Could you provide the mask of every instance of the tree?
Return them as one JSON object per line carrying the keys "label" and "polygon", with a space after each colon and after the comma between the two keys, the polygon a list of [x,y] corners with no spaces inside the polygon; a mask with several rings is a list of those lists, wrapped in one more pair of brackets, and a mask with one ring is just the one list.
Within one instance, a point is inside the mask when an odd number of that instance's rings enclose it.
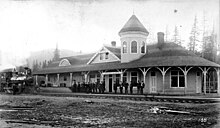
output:
{"label": "tree", "polygon": [[33,72],[39,70],[39,65],[37,60],[34,60],[33,63]]}
{"label": "tree", "polygon": [[193,52],[195,53],[198,51],[196,51],[198,46],[198,42],[200,42],[199,39],[199,34],[198,23],[196,15],[194,21],[192,28],[189,39],[190,40],[188,45],[188,49]]}
{"label": "tree", "polygon": [[181,45],[181,41],[178,28],[176,25],[175,28],[173,38],[173,42],[179,45]]}
{"label": "tree", "polygon": [[58,48],[58,45],[56,45],[56,50],[55,48],[54,54],[53,61],[58,61],[60,57],[60,52]]}

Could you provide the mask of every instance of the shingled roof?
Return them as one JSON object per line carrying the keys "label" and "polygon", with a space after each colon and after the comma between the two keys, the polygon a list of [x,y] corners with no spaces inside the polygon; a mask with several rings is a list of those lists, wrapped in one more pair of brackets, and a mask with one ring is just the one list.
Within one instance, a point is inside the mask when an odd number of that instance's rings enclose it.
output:
{"label": "shingled roof", "polygon": [[149,33],[145,27],[143,25],[138,19],[135,15],[132,15],[130,18],[119,32],[119,34],[124,32],[137,31],[143,32],[147,34]]}
{"label": "shingled roof", "polygon": [[73,72],[90,71],[107,70],[119,69],[134,68],[145,67],[174,66],[197,66],[204,67],[202,66],[215,67],[220,67],[220,65],[200,57],[178,45],[173,43],[164,43],[163,45],[159,46],[157,44],[151,45],[147,45],[148,49],[147,53],[140,58],[131,62],[127,63],[120,63],[119,61],[115,62],[103,63],[90,64],[88,65],[86,64],[89,59],[95,54],[90,54],[72,57],[68,58],[69,61],[70,59],[71,66],[67,66],[59,67],[60,66],[50,67],[46,68],[34,73],[35,74],[40,74],[61,73]]}
{"label": "shingled roof", "polygon": [[106,48],[114,54],[120,59],[121,59],[121,49],[117,47],[105,46],[105,48]]}

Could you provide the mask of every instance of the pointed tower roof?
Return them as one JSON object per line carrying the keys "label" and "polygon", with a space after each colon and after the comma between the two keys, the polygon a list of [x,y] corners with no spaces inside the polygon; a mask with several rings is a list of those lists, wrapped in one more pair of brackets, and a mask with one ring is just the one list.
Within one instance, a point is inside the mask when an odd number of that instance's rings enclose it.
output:
{"label": "pointed tower roof", "polygon": [[135,15],[132,15],[130,18],[120,31],[119,34],[124,32],[137,31],[143,32],[147,34],[149,33],[143,25],[138,19]]}

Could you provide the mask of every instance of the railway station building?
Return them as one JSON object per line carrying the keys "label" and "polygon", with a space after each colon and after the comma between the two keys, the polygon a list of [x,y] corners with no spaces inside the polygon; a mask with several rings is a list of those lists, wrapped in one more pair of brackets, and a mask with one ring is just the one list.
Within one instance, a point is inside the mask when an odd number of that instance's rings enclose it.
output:
{"label": "railway station building", "polygon": [[[40,75],[45,77],[46,84],[51,84],[53,85],[70,87],[75,79],[76,82],[94,82],[105,81],[105,92],[109,93],[113,92],[113,85],[116,80],[116,82],[125,81],[130,85],[131,81],[135,82],[142,81],[145,83],[144,93],[148,94],[152,93],[161,94],[193,94],[206,93],[212,90],[219,94],[220,92],[220,65],[198,56],[192,52],[187,50],[181,46],[171,42],[164,42],[164,33],[160,32],[157,33],[158,39],[157,43],[153,44],[149,44],[146,40],[149,33],[144,26],[135,15],[132,15],[125,25],[122,28],[119,32],[121,46],[116,48],[116,42],[112,41],[110,46],[103,46],[100,50],[95,53],[78,55],[69,57],[62,58],[58,61],[54,61],[45,68],[35,72],[36,78]],[[215,77],[211,83],[208,77],[210,72],[214,72]]]}

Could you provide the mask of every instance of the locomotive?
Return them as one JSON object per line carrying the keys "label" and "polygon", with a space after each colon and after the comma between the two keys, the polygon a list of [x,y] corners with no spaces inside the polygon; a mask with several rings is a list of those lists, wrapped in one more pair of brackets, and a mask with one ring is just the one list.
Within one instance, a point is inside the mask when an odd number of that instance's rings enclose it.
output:
{"label": "locomotive", "polygon": [[31,69],[27,67],[22,68],[20,67],[17,71],[15,68],[11,69],[6,69],[0,72],[0,80],[1,86],[0,91],[3,92],[13,94],[19,94],[23,92],[24,92],[25,88],[26,88],[33,85],[33,79],[31,71]]}

